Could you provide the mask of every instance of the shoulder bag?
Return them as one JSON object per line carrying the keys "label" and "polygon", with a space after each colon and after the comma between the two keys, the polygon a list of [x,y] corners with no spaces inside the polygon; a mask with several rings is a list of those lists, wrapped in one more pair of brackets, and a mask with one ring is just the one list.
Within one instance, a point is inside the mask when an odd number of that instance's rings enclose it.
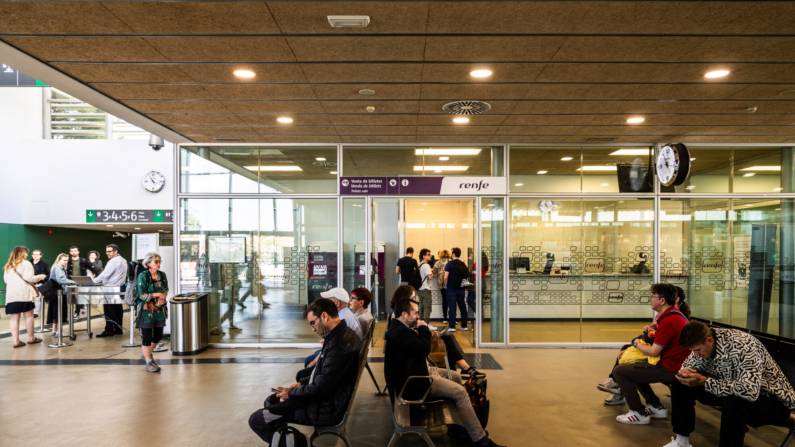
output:
{"label": "shoulder bag", "polygon": [[41,294],[38,288],[34,285],[25,280],[22,276],[17,270],[15,267],[14,269],[13,269],[15,273],[22,281],[28,285],[34,290],[37,297]]}

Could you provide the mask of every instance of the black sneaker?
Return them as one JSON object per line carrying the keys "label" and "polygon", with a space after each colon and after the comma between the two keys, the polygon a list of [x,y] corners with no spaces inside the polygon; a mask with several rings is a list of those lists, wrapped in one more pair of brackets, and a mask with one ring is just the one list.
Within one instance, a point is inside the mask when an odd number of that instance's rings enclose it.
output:
{"label": "black sneaker", "polygon": [[99,338],[111,337],[115,335],[114,333],[110,332],[102,332],[102,333],[97,335],[96,337]]}

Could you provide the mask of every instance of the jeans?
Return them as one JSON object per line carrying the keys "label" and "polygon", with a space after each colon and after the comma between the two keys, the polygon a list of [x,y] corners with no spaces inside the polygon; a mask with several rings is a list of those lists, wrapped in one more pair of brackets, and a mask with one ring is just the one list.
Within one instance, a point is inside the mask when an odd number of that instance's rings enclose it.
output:
{"label": "jeans", "polygon": [[465,289],[447,288],[448,310],[448,324],[449,328],[454,329],[456,320],[456,305],[461,312],[461,328],[467,328],[467,309],[465,299]]}
{"label": "jeans", "polygon": [[620,365],[614,368],[613,373],[614,379],[619,386],[622,394],[625,398],[630,409],[643,414],[646,408],[641,401],[638,392],[643,396],[647,404],[651,406],[659,407],[661,404],[660,400],[653,391],[650,384],[655,383],[669,383],[675,381],[675,373],[660,365],[650,365],[649,363],[643,362]]}
{"label": "jeans", "polygon": [[417,293],[419,308],[419,318],[427,323],[431,322],[430,321],[430,317],[432,309],[432,293],[430,289],[419,289]]}
{"label": "jeans", "polygon": [[434,380],[430,388],[429,397],[439,397],[454,400],[458,408],[463,423],[472,441],[478,441],[484,438],[486,434],[479,421],[472,406],[468,393],[462,385],[460,374],[456,372],[451,372],[453,381],[447,379],[447,374],[445,369],[438,369],[435,375],[431,374]]}
{"label": "jeans", "polygon": [[448,305],[447,301],[446,288],[441,288],[440,291],[442,299],[442,314],[444,319],[446,319],[448,315]]}
{"label": "jeans", "polygon": [[758,427],[764,425],[783,425],[790,415],[790,410],[775,397],[760,395],[756,401],[751,402],[735,396],[719,397],[707,392],[704,386],[696,387],[688,387],[675,380],[671,389],[672,399],[672,415],[671,420],[674,433],[684,436],[689,436],[695,429],[695,405],[696,401],[700,402],[705,405],[716,405],[722,407],[720,430],[719,447],[742,447],[745,435],[748,430],[747,425]]}
{"label": "jeans", "polygon": [[281,403],[274,393],[266,399],[264,403],[264,408],[258,410],[251,414],[249,421],[250,428],[264,441],[270,444],[278,426],[291,422],[301,423],[306,421],[305,406],[298,401],[293,399],[288,399]]}
{"label": "jeans", "polygon": [[318,357],[322,350],[317,350],[316,352],[305,358],[304,364],[305,368],[316,358]]}

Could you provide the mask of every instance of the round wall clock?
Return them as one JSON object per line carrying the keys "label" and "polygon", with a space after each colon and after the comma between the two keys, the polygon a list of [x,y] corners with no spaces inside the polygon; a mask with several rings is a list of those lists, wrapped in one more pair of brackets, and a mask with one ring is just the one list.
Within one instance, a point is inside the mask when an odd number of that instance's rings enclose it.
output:
{"label": "round wall clock", "polygon": [[657,177],[662,185],[667,186],[677,186],[683,184],[689,175],[690,169],[690,157],[689,152],[685,145],[680,143],[666,145],[661,149],[657,159],[656,166]]}
{"label": "round wall clock", "polygon": [[541,201],[539,204],[539,210],[542,212],[547,213],[552,211],[554,207],[554,205],[552,201],[544,200],[546,201]]}
{"label": "round wall clock", "polygon": [[145,175],[142,182],[143,186],[147,191],[155,193],[161,191],[165,184],[165,178],[160,172],[156,171],[151,171]]}

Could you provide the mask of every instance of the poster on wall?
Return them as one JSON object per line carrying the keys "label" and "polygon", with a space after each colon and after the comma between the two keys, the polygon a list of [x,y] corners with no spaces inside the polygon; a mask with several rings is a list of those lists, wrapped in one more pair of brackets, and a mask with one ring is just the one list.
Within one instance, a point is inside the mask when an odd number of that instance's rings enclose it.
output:
{"label": "poster on wall", "polygon": [[743,289],[747,286],[749,275],[749,265],[751,249],[751,236],[734,236],[734,249],[733,253],[734,267],[733,266],[735,284],[733,284],[734,288],[739,288]]}
{"label": "poster on wall", "polygon": [[134,248],[133,258],[136,260],[142,260],[147,253],[158,251],[159,239],[159,233],[153,233],[149,234],[133,234],[134,242],[133,246]]}
{"label": "poster on wall", "polygon": [[208,255],[210,263],[246,263],[246,237],[210,237]]}

